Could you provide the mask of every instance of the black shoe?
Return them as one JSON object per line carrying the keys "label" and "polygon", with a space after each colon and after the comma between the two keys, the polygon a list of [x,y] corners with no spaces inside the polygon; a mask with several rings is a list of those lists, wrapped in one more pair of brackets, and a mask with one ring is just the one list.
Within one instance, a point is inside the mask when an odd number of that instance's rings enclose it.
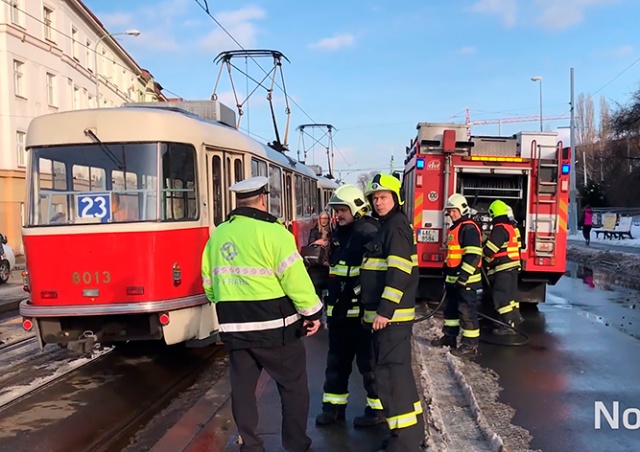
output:
{"label": "black shoe", "polygon": [[462,344],[459,348],[450,351],[451,354],[459,358],[475,358],[478,353],[478,347],[474,345]]}
{"label": "black shoe", "polygon": [[354,427],[369,427],[381,424],[386,422],[386,420],[382,411],[383,410],[374,410],[367,406],[365,410],[363,415],[355,417],[353,423]]}
{"label": "black shoe", "polygon": [[457,339],[455,336],[447,335],[446,334],[441,337],[437,339],[435,339],[431,341],[431,345],[435,347],[441,347],[448,346],[454,349],[457,347]]}
{"label": "black shoe", "polygon": [[321,413],[317,416],[315,421],[316,425],[328,425],[336,422],[345,420],[345,407],[340,407],[336,408],[330,407],[331,408],[324,407]]}

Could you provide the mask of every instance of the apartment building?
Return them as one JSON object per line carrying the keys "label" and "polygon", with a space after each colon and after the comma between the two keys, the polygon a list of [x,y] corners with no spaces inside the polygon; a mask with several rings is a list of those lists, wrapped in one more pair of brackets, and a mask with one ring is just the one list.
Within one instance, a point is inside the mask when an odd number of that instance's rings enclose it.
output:
{"label": "apartment building", "polygon": [[123,47],[129,39],[134,39],[140,33],[135,30],[107,30],[94,14],[79,0],[1,0],[0,5],[0,232],[8,236],[9,242],[18,254],[22,253],[21,228],[26,216],[25,206],[26,134],[31,119],[41,115],[66,110],[118,106],[126,102],[136,101],[145,102],[166,100],[150,73],[139,66]]}

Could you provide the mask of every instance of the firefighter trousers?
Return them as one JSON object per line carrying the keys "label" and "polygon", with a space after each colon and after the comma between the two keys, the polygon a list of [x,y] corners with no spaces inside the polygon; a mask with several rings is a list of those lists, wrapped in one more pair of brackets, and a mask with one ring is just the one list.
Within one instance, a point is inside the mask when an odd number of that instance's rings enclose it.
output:
{"label": "firefighter trousers", "polygon": [[518,277],[518,269],[511,269],[504,271],[499,271],[490,276],[491,292],[494,306],[503,321],[507,323],[517,320],[520,316],[519,311],[516,307],[516,303],[515,299],[517,291]]}
{"label": "firefighter trousers", "polygon": [[415,381],[412,366],[412,321],[408,324],[390,324],[382,330],[373,332],[376,383],[386,419],[391,432],[386,452],[409,452],[418,451],[425,438],[422,406]]}
{"label": "firefighter trousers", "polygon": [[328,350],[323,399],[323,409],[333,409],[337,406],[346,406],[348,399],[348,384],[354,358],[355,358],[358,369],[363,379],[363,384],[367,394],[367,404],[371,409],[378,410],[383,409],[376,390],[373,366],[373,354],[372,331],[364,328],[359,318],[331,319],[328,323],[329,349]]}
{"label": "firefighter trousers", "polygon": [[477,312],[478,308],[477,291],[455,284],[447,284],[446,289],[447,299],[444,311],[444,319],[443,334],[457,337],[461,329],[462,331],[462,344],[477,346],[479,342],[480,333],[478,316]]}
{"label": "firefighter trousers", "polygon": [[263,368],[276,383],[282,404],[282,427],[281,432],[283,448],[288,451],[302,452],[308,450],[311,444],[311,440],[306,432],[309,409],[309,397],[306,367],[306,354],[303,342],[298,339],[280,346],[272,347],[259,347],[233,350],[229,352],[230,361],[231,395],[233,416],[243,443],[239,449],[243,452],[264,452],[263,442],[256,433],[258,421],[258,412],[255,392],[258,380]]}

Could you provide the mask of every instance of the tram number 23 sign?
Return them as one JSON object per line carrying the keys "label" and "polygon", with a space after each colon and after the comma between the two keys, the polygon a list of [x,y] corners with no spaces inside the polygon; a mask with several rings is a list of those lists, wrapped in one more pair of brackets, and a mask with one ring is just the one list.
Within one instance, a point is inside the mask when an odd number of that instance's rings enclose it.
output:
{"label": "tram number 23 sign", "polygon": [[76,212],[79,219],[87,221],[87,220],[92,221],[107,222],[112,219],[111,198],[111,193],[87,192],[83,192],[76,195]]}

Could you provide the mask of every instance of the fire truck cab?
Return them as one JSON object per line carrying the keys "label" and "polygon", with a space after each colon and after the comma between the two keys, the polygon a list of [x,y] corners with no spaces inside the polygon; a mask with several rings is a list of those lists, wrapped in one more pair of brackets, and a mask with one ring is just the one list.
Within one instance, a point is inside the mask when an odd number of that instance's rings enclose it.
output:
{"label": "fire truck cab", "polygon": [[520,132],[510,137],[490,136],[469,136],[467,124],[441,123],[418,123],[417,135],[406,150],[405,169],[403,175],[403,188],[406,201],[406,212],[413,222],[416,235],[420,276],[419,298],[434,299],[442,292],[442,268],[446,256],[448,219],[444,214],[444,206],[448,197],[456,192],[465,196],[472,209],[472,216],[479,225],[486,240],[491,227],[487,209],[495,199],[501,199],[511,207],[522,237],[521,264],[517,302],[545,302],[547,284],[555,284],[565,272],[569,190],[570,150],[557,141],[557,134],[549,132]]}

